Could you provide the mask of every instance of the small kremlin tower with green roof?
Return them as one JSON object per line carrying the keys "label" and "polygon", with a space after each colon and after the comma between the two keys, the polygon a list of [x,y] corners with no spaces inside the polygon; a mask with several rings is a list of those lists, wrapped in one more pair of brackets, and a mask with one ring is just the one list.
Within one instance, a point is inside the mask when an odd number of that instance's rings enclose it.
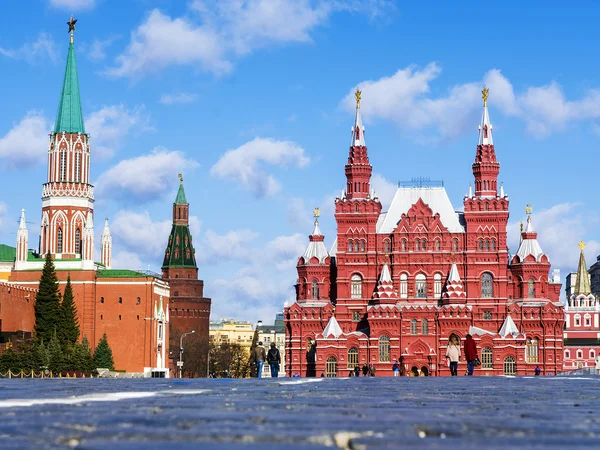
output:
{"label": "small kremlin tower with green roof", "polygon": [[[203,294],[203,280],[198,280],[198,268],[196,263],[195,252],[189,227],[189,205],[186,199],[183,182],[183,176],[179,174],[180,183],[173,207],[173,222],[171,232],[168,238],[162,268],[163,279],[169,282],[170,290],[170,334],[175,337],[192,330],[201,338],[208,340],[209,321],[211,302],[211,298],[205,298]],[[173,342],[174,346],[171,350],[178,351],[178,342]]]}

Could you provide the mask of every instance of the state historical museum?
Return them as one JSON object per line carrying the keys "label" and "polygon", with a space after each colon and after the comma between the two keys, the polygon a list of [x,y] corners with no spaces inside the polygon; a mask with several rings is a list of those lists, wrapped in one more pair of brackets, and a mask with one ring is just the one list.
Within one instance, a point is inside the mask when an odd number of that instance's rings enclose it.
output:
{"label": "state historical museum", "polygon": [[[560,276],[556,269],[549,279],[550,260],[540,247],[531,220],[531,208],[526,224],[521,230],[521,240],[517,253],[510,255],[507,245],[507,224],[509,216],[509,198],[498,184],[500,165],[496,158],[487,106],[488,89],[483,89],[484,104],[473,169],[474,187],[464,198],[462,212],[454,209],[442,184],[420,180],[400,184],[387,211],[382,211],[382,205],[370,184],[372,169],[369,160],[360,110],[360,90],[356,94],[356,114],[348,160],[345,166],[346,188],[335,201],[337,235],[331,251],[327,251],[318,223],[318,210],[315,211],[315,226],[307,247],[297,264],[296,301],[284,310],[286,333],[286,369],[288,376],[345,376],[356,366],[374,366],[378,376],[392,375],[392,362],[399,360],[404,375],[451,375],[444,358],[448,341],[453,333],[461,339],[461,348],[468,332],[475,338],[481,363],[474,375],[532,375],[538,365],[543,376],[562,371],[564,310],[559,302]],[[459,375],[466,372],[464,354],[459,366]]]}

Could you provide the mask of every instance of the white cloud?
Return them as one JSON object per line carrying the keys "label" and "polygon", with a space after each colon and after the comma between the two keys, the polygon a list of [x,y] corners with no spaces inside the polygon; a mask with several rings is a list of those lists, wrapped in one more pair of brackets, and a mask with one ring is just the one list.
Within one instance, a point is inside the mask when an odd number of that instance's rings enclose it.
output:
{"label": "white cloud", "polygon": [[4,162],[4,167],[9,168],[19,168],[43,162],[46,158],[49,144],[48,135],[51,128],[51,124],[41,113],[34,111],[30,111],[25,117],[2,137],[0,139],[0,157]]}
{"label": "white cloud", "polygon": [[223,56],[222,43],[218,34],[213,30],[195,25],[185,18],[172,18],[155,9],[150,13],[146,19],[131,35],[131,41],[124,53],[117,57],[117,66],[108,70],[108,74],[115,76],[140,76],[150,72],[159,70],[171,65],[198,65],[209,71],[216,73],[224,73],[230,71],[231,65]]}
{"label": "white cloud", "polygon": [[397,184],[391,182],[386,179],[381,175],[377,174],[373,174],[371,181],[371,185],[382,205],[382,210],[385,211],[388,209],[395,194],[397,190]]}
{"label": "white cloud", "polygon": [[140,203],[151,201],[164,196],[165,192],[169,192],[168,188],[176,174],[184,170],[188,171],[197,167],[198,163],[185,157],[182,152],[169,150],[161,147],[157,147],[149,154],[123,160],[105,172],[93,183],[96,187],[97,194],[108,196],[114,196],[122,199],[126,197],[133,201]]}
{"label": "white cloud", "polygon": [[92,113],[85,119],[86,130],[90,135],[94,143],[94,155],[98,155],[102,158],[107,158],[111,156],[122,146],[125,141],[125,137],[132,132],[139,133],[153,130],[150,124],[150,117],[144,106],[137,106],[132,109],[128,109],[123,104],[118,105],[104,106],[99,110]]}
{"label": "white cloud", "polygon": [[212,230],[207,230],[203,237],[201,245],[201,252],[197,247],[196,252],[198,262],[217,263],[227,261],[246,261],[251,260],[253,256],[250,245],[260,234],[247,229],[229,231],[225,234],[221,235]]}
{"label": "white cloud", "polygon": [[303,148],[290,141],[280,141],[268,138],[257,138],[237,148],[228,150],[211,169],[211,175],[223,179],[234,181],[253,192],[258,197],[267,197],[276,194],[280,189],[280,184],[275,178],[264,170],[261,163],[265,163],[281,167],[294,167],[301,168],[306,166],[310,161],[309,157],[305,156]]}
{"label": "white cloud", "polygon": [[[304,234],[298,233],[290,236],[279,236],[266,243],[263,247],[251,249],[252,258],[248,259],[244,254],[242,261],[246,262],[246,266],[234,273],[229,277],[210,280],[205,283],[207,294],[216,298],[218,293],[219,302],[214,302],[212,308],[212,317],[239,317],[240,311],[246,311],[244,319],[256,320],[261,319],[266,322],[273,320],[275,313],[282,310],[284,301],[295,299],[294,286],[297,276],[295,268],[298,259],[303,253],[308,241]],[[250,303],[252,308],[248,309]]]}
{"label": "white cloud", "polygon": [[0,46],[0,55],[3,55],[12,59],[20,60],[24,60],[30,64],[34,64],[48,57],[53,62],[57,61],[56,45],[49,34],[42,32],[39,35],[36,41],[23,44],[19,49],[7,49]]}
{"label": "white cloud", "polygon": [[77,10],[92,9],[98,1],[96,0],[50,0],[50,4],[55,7],[60,8],[68,9],[70,11]]}
{"label": "white cloud", "polygon": [[89,48],[85,48],[83,52],[91,61],[98,62],[102,61],[107,57],[106,52],[108,48],[117,38],[117,36],[111,36],[106,39],[94,39],[90,45],[89,43]]}
{"label": "white cloud", "polygon": [[[600,223],[600,215],[576,203],[564,203],[555,205],[548,209],[534,212],[532,216],[532,224],[538,235],[538,241],[545,253],[549,258],[553,268],[560,268],[563,279],[568,272],[576,270],[579,258],[579,252],[578,243],[587,236],[596,232]],[[512,254],[516,253],[519,246],[520,227],[519,222],[510,222],[507,229],[510,249]],[[589,265],[592,258],[600,253],[600,242],[593,240],[589,240],[585,249]],[[525,223],[526,217],[519,219]]]}
{"label": "white cloud", "polygon": [[166,105],[190,103],[196,101],[198,97],[198,95],[194,93],[178,93],[174,94],[163,94],[160,98],[159,102]]}
{"label": "white cloud", "polygon": [[190,5],[193,14],[184,17],[172,18],[155,9],[132,34],[129,46],[117,59],[117,65],[107,72],[112,75],[135,77],[173,65],[192,65],[217,74],[227,73],[233,68],[233,58],[248,54],[257,49],[268,46],[311,41],[310,32],[326,22],[332,14],[339,11],[365,14],[370,18],[380,16],[382,12],[393,6],[393,2],[385,0],[195,0]]}
{"label": "white cloud", "polygon": [[5,202],[0,201],[0,227],[3,227],[5,223],[6,219],[7,212],[8,210],[7,206]]}
{"label": "white cloud", "polygon": [[[526,123],[532,136],[539,138],[547,137],[552,131],[561,130],[571,122],[585,120],[595,120],[600,118],[600,89],[589,90],[581,100],[567,100],[558,84],[553,82],[545,86],[527,88],[522,94],[515,94],[512,84],[498,69],[490,69],[480,82],[469,82],[452,86],[444,94],[437,96],[431,95],[431,84],[440,76],[441,68],[435,63],[431,63],[422,69],[412,66],[398,70],[395,74],[375,80],[368,80],[357,83],[363,92],[361,107],[365,121],[380,119],[395,122],[400,129],[416,132],[416,139],[425,143],[443,138],[454,138],[462,135],[466,132],[475,130],[481,110],[481,88],[485,84],[490,88],[489,105],[493,108],[497,108],[508,115],[519,117]],[[341,102],[344,108],[352,112],[355,107],[354,92],[357,87],[353,87]]]}
{"label": "white cloud", "polygon": [[112,219],[110,224],[111,234],[118,239],[118,245],[124,247],[128,250],[134,252],[138,255],[142,255],[158,257],[162,255],[165,249],[172,224],[172,220],[153,221],[148,212],[139,213],[128,210],[119,210]]}
{"label": "white cloud", "polygon": [[111,268],[118,269],[141,270],[147,270],[147,263],[145,266],[137,253],[126,251],[118,251],[112,255],[111,264]]}

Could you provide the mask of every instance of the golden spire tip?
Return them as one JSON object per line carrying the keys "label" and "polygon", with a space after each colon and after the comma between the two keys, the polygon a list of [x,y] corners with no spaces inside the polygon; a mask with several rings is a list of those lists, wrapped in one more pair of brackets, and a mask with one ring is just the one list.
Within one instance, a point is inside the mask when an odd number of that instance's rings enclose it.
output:
{"label": "golden spire tip", "polygon": [[482,92],[482,98],[484,102],[484,107],[487,107],[487,101],[489,90],[484,84],[484,86]]}
{"label": "golden spire tip", "polygon": [[578,245],[582,253],[583,253],[584,249],[584,248],[586,245],[584,241],[582,240],[581,240]]}
{"label": "golden spire tip", "polygon": [[358,109],[360,108],[361,96],[362,93],[360,89],[357,87],[355,94],[356,104],[356,108]]}

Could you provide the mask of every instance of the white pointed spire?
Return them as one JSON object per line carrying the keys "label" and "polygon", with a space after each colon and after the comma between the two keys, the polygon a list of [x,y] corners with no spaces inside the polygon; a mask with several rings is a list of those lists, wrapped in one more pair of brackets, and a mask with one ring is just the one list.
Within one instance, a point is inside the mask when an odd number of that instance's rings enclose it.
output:
{"label": "white pointed spire", "polygon": [[366,146],[364,135],[364,127],[362,121],[360,110],[361,93],[360,89],[357,88],[355,95],[356,101],[356,110],[355,121],[354,125],[352,129],[352,137],[351,146]]}
{"label": "white pointed spire", "polygon": [[330,338],[328,337],[332,336],[337,339],[338,338],[343,334],[343,332],[341,328],[334,315],[333,313],[328,323],[323,331],[323,336],[326,338]]}
{"label": "white pointed spire", "polygon": [[487,105],[487,99],[489,90],[485,85],[482,93],[482,97],[484,101],[484,104],[482,116],[481,123],[479,127],[479,136],[478,145],[493,145],[492,130],[492,125],[490,122]]}
{"label": "white pointed spire", "polygon": [[104,229],[101,238],[101,248],[102,246],[101,255],[101,262],[107,269],[111,269],[112,249],[112,238],[110,232],[108,218],[106,216],[105,221]]}
{"label": "white pointed spire", "polygon": [[380,281],[383,282],[390,282],[392,281],[391,277],[387,263],[385,264],[384,264],[380,278]]}
{"label": "white pointed spire", "polygon": [[15,269],[20,271],[23,267],[24,269],[23,264],[27,261],[28,253],[28,231],[26,223],[25,214],[25,209],[21,209],[21,214],[17,236],[16,248]]}
{"label": "white pointed spire", "polygon": [[500,190],[500,197],[503,198],[505,197],[505,191],[504,193],[503,183],[501,183]]}
{"label": "white pointed spire", "polygon": [[537,235],[532,224],[531,215],[529,215],[527,219],[527,224],[524,230],[521,234],[522,239],[516,254],[519,258],[520,262],[523,262],[530,255],[534,257],[536,262],[540,262],[544,253],[537,239]]}
{"label": "white pointed spire", "polygon": [[471,184],[469,185],[468,198],[472,198],[473,197],[472,190],[472,186]]}
{"label": "white pointed spire", "polygon": [[461,279],[459,275],[456,263],[453,263],[449,274],[449,281],[452,282],[461,282]]}
{"label": "white pointed spire", "polygon": [[93,216],[91,211],[88,211],[86,220],[83,232],[83,246],[82,257],[84,269],[89,270],[93,269],[93,261],[94,239],[94,235]]}
{"label": "white pointed spire", "polygon": [[443,295],[444,300],[451,302],[454,301],[462,301],[466,300],[466,296],[460,275],[459,275],[456,263],[453,263],[450,270]]}
{"label": "white pointed spire", "polygon": [[317,257],[320,264],[325,263],[325,259],[330,256],[329,255],[323,241],[325,240],[319,228],[318,219],[320,215],[320,211],[319,208],[315,208],[313,213],[315,219],[313,232],[309,237],[309,243],[305,251],[303,256],[305,264],[308,264],[312,257]]}
{"label": "white pointed spire", "polygon": [[378,282],[376,291],[374,293],[374,298],[378,298],[380,303],[385,302],[386,299],[390,299],[390,302],[396,303],[397,299],[397,294],[393,287],[393,283],[387,263],[384,265]]}
{"label": "white pointed spire", "polygon": [[519,331],[511,316],[509,312],[498,334],[504,338],[505,338],[509,335],[513,337],[516,337],[519,333]]}

